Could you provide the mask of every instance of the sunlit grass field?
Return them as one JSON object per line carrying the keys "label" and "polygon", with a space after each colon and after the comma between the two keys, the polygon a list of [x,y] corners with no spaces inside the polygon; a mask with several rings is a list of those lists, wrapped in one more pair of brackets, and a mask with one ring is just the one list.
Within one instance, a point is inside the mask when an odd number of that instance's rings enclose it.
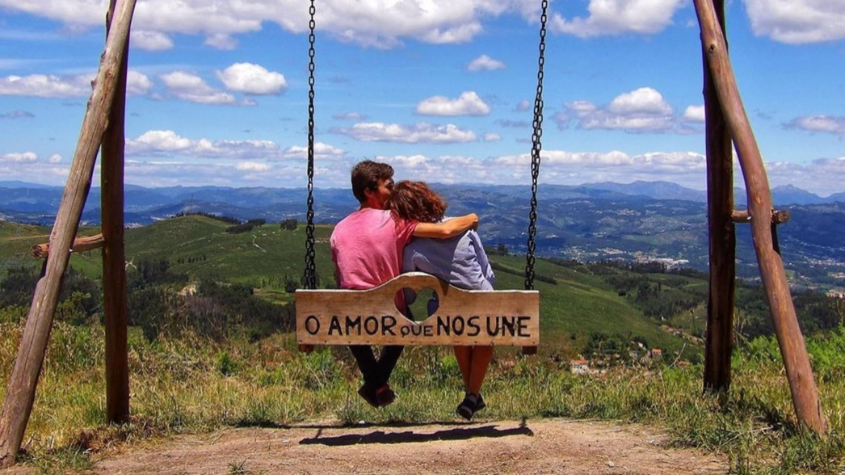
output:
{"label": "sunlit grass field", "polygon": [[[345,348],[326,347],[308,354],[297,352],[291,335],[277,335],[253,344],[236,339],[220,344],[199,337],[147,342],[138,331],[130,331],[129,347],[132,422],[118,427],[105,425],[104,334],[100,325],[74,327],[59,322],[54,329],[19,461],[53,474],[88,468],[106,448],[173,434],[207,432],[227,427],[257,426],[270,427],[312,420],[336,420],[338,424],[353,424],[363,419],[375,423],[419,423],[455,421],[454,408],[461,396],[460,373],[449,348],[425,347],[408,348],[390,381],[400,397],[394,404],[378,411],[371,408],[356,394],[360,378]],[[526,357],[511,349],[498,349],[483,391],[489,407],[478,416],[483,420],[557,417],[599,419],[652,424],[669,431],[673,445],[698,447],[727,455],[735,473],[841,473],[845,454],[845,377],[845,330],[824,342],[809,342],[815,361],[824,361],[824,367],[817,370],[823,410],[830,424],[830,436],[820,438],[796,427],[790,394],[774,340],[756,341],[734,358],[732,391],[725,398],[702,393],[702,366],[661,366],[649,370],[620,368],[596,375],[572,375],[568,370],[569,362],[549,353]],[[0,369],[4,378],[0,391],[3,397],[22,328],[18,323],[4,323],[0,329]]]}

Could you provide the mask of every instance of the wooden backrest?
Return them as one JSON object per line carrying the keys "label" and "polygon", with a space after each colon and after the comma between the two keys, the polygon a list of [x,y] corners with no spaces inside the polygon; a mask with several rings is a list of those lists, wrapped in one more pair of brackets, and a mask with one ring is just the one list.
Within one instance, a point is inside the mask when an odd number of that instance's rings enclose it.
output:
{"label": "wooden backrest", "polygon": [[[342,345],[357,344],[380,345],[427,345],[512,346],[535,347],[539,344],[539,292],[514,290],[484,291],[460,289],[429,274],[418,272],[411,272],[399,276],[378,287],[367,290],[296,290],[296,315],[297,343],[301,345]],[[395,295],[403,289],[410,289],[418,293],[424,289],[432,289],[438,294],[439,306],[434,314],[418,322],[410,321],[396,308]]]}

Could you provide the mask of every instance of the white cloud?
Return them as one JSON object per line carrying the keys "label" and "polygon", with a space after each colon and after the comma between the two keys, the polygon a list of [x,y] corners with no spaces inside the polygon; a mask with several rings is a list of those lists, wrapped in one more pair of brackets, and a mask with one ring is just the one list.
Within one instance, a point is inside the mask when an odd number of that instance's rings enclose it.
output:
{"label": "white cloud", "polygon": [[61,155],[56,154],[52,154],[48,159],[48,162],[52,164],[60,163],[62,160],[62,159]]}
{"label": "white cloud", "polygon": [[[147,151],[144,155],[162,157],[144,161],[136,152],[126,160],[126,173],[132,183],[153,187],[183,185],[302,187],[304,183],[305,165],[303,149],[287,149],[281,153],[269,153],[267,148],[245,142],[231,141],[186,140],[171,132],[159,131],[160,137],[154,140],[151,133],[145,139]],[[542,152],[543,161],[540,183],[568,185],[609,181],[619,183],[630,183],[636,181],[668,181],[699,190],[706,189],[706,159],[701,153],[681,151],[671,152],[657,151],[635,155],[616,150],[604,151],[574,151],[547,149]],[[373,159],[390,163],[396,170],[396,179],[410,178],[436,183],[509,184],[530,186],[530,153],[484,158],[462,155],[412,155],[378,156]],[[843,191],[842,185],[845,181],[845,156],[835,158],[821,158],[805,164],[772,162],[765,163],[771,186],[793,185],[824,196]],[[69,168],[41,160],[10,161],[6,157],[13,156],[18,160],[30,153],[0,155],[0,177],[32,181],[32,176],[52,184],[64,184]],[[356,159],[348,156],[329,145],[321,144],[316,147],[319,155],[324,151],[330,157],[326,160],[317,160],[315,172],[316,188],[348,187],[349,170]],[[232,160],[192,161],[191,157],[209,158],[214,149],[220,158]],[[166,149],[175,148],[178,152],[154,153],[156,146]],[[241,146],[249,153],[233,153]],[[128,147],[139,142],[140,138],[128,141]],[[262,150],[262,156],[254,157],[256,148]],[[267,163],[274,158],[288,158]],[[737,181],[742,176],[737,169]]]}
{"label": "white cloud", "polygon": [[238,171],[234,166],[214,163],[193,164],[184,162],[148,162],[127,160],[125,167],[126,176],[131,178],[126,182],[149,187],[180,186],[205,186],[209,185],[226,186],[242,186],[241,180],[245,172]]}
{"label": "white cloud", "polygon": [[67,166],[61,166],[47,165],[40,161],[30,162],[4,162],[0,155],[0,175],[5,180],[17,180],[52,185],[64,185],[67,179],[69,171]]}
{"label": "white cloud", "polygon": [[817,132],[828,133],[841,136],[845,136],[845,116],[838,117],[821,115],[822,116],[809,116],[796,118],[786,125],[787,128],[792,128],[804,130],[812,132]]}
{"label": "white cloud", "polygon": [[488,168],[484,161],[473,157],[448,155],[433,157],[418,154],[412,155],[378,156],[375,160],[389,163],[394,167],[396,179],[409,178],[438,183],[457,183],[466,182],[469,175],[474,183],[503,183],[502,178],[494,179],[490,178],[496,171]]}
{"label": "white cloud", "polygon": [[174,132],[169,130],[165,131],[155,130],[157,131],[149,131],[143,134],[136,139],[130,139],[126,141],[126,148],[128,153],[142,153],[148,151],[158,151],[173,152],[188,149],[192,144],[191,140],[179,136]]}
{"label": "white cloud", "polygon": [[134,30],[131,32],[130,45],[135,48],[148,51],[163,51],[172,49],[174,46],[172,39],[167,35],[163,33],[154,31]]}
{"label": "white cloud", "polygon": [[417,106],[416,113],[421,115],[444,116],[461,116],[465,115],[474,116],[483,116],[490,113],[490,107],[473,91],[468,91],[461,94],[460,98],[454,99],[450,99],[443,96],[435,96],[421,101]]}
{"label": "white cloud", "polygon": [[332,116],[334,119],[341,120],[363,120],[366,118],[363,114],[356,112],[348,112],[344,113],[336,114]]}
{"label": "white cloud", "polygon": [[7,162],[13,162],[17,163],[26,162],[33,162],[38,159],[37,155],[33,152],[25,152],[21,153],[9,153],[0,155],[0,160]]}
{"label": "white cloud", "polygon": [[267,171],[271,168],[268,164],[264,163],[254,162],[240,162],[236,164],[235,168],[240,171],[259,172],[263,172]]}
{"label": "white cloud", "polygon": [[169,92],[179,99],[191,102],[206,104],[223,104],[228,105],[235,104],[236,101],[233,95],[215,89],[211,87],[200,77],[190,73],[182,71],[175,71],[160,76],[160,78],[167,88]]}
{"label": "white cloud", "polygon": [[[151,187],[174,186],[205,186],[210,185],[240,187],[247,186],[294,187],[301,188],[305,183],[306,170],[304,161],[282,162],[267,164],[257,161],[240,161],[236,163],[228,163],[224,161],[206,162],[199,164],[186,161],[150,161],[126,160],[126,174],[130,183]],[[350,165],[342,167],[333,165],[329,167],[321,166],[318,161],[315,171],[314,183],[316,188],[334,187],[348,185]]]}
{"label": "white cloud", "polygon": [[486,142],[497,142],[502,140],[502,138],[499,134],[493,133],[485,133],[483,139]]}
{"label": "white cloud", "polygon": [[368,142],[422,143],[462,143],[476,141],[476,136],[472,131],[464,130],[453,124],[443,126],[424,123],[408,126],[396,124],[388,124],[376,122],[359,123],[350,128],[332,128],[330,132],[346,135],[358,140]]}
{"label": "white cloud", "polygon": [[590,0],[587,10],[590,15],[586,18],[578,17],[567,19],[558,13],[553,13],[550,22],[550,30],[556,33],[563,33],[585,38],[606,35],[616,35],[628,33],[643,34],[657,34],[671,24],[674,13],[686,4],[681,0]]}
{"label": "white cloud", "polygon": [[[845,183],[845,156],[835,158],[820,158],[804,164],[781,162],[774,162],[766,163],[766,171],[772,187],[790,185],[810,191],[823,196],[827,196],[833,193],[843,193],[843,183]],[[735,175],[740,177],[741,170],[735,169]]]}
{"label": "white cloud", "polygon": [[[542,155],[543,163],[539,181],[549,184],[575,185],[592,182],[609,181],[628,183],[639,180],[648,181],[673,181],[692,188],[701,189],[705,188],[706,172],[706,159],[702,154],[691,152],[654,152],[637,155],[632,155],[616,150],[605,152],[574,152],[562,150],[543,150]],[[436,157],[421,155],[380,156],[375,159],[389,163],[395,168],[397,180],[405,177],[437,183],[508,184],[531,186],[531,158],[530,153],[516,155],[506,155],[481,159],[470,156],[443,155]]]}
{"label": "white cloud", "polygon": [[[330,161],[339,160],[345,158],[346,152],[342,149],[320,142],[314,142],[314,156],[315,160],[332,160]],[[292,146],[282,151],[279,157],[281,159],[289,159],[306,160],[308,151],[306,146]]]}
{"label": "white cloud", "polygon": [[[482,21],[508,13],[515,13],[532,22],[536,21],[539,2],[527,0],[427,0],[381,1],[336,0],[318,3],[318,25],[321,31],[340,40],[369,47],[388,48],[401,45],[404,37],[437,44],[469,42],[483,31]],[[165,35],[185,34],[205,36],[207,45],[217,48],[228,49],[234,46],[234,35],[259,31],[265,22],[275,22],[288,32],[301,33],[308,29],[308,7],[300,0],[257,0],[248,2],[217,0],[187,0],[176,2],[169,0],[148,0],[137,4],[133,21],[135,31],[156,32]],[[107,0],[31,0],[23,2],[0,0],[0,6],[12,12],[23,12],[62,23],[69,29],[100,28],[108,5]]]}
{"label": "white cloud", "polygon": [[482,31],[482,26],[477,21],[468,23],[429,30],[420,35],[419,39],[429,43],[438,44],[449,44],[466,43],[472,40],[476,35]]}
{"label": "white cloud", "polygon": [[250,63],[236,63],[223,70],[215,73],[228,90],[257,95],[280,94],[287,86],[284,75],[276,72],[271,72],[259,65]]}
{"label": "white cloud", "polygon": [[380,122],[362,122],[349,128],[333,127],[329,132],[345,135],[364,142],[427,143],[459,143],[472,142],[476,140],[475,133],[469,130],[463,130],[454,124],[444,125],[436,125],[424,123],[412,125],[387,124]]}
{"label": "white cloud", "polygon": [[[93,91],[91,83],[95,78],[95,74],[80,74],[68,76],[61,76],[37,74],[26,76],[9,76],[0,79],[0,95],[54,98],[89,97]],[[150,91],[154,85],[146,75],[130,69],[127,74],[127,95],[143,95]]]}
{"label": "white cloud", "polygon": [[398,155],[391,158],[390,161],[395,164],[403,166],[410,169],[418,169],[422,166],[430,162],[428,158],[424,155],[417,154],[417,155],[406,156],[404,155]]}
{"label": "white cloud", "polygon": [[214,159],[262,159],[271,160],[279,157],[279,147],[273,141],[251,140],[228,140],[190,139],[182,137],[170,130],[154,130],[145,133],[135,139],[127,139],[125,148],[128,155],[143,156],[192,157]]}
{"label": "white cloud", "polygon": [[92,92],[91,81],[95,79],[93,75],[60,76],[37,74],[26,76],[8,76],[0,79],[0,95],[52,98],[63,98],[89,96]]}
{"label": "white cloud", "polygon": [[530,101],[523,99],[525,100],[522,100],[516,105],[515,110],[518,111],[526,111],[530,109],[531,107],[531,102],[528,102]]}
{"label": "white cloud", "polygon": [[672,113],[672,108],[664,100],[661,94],[652,88],[644,87],[618,96],[609,104],[608,109],[611,113],[622,115],[642,114],[651,115],[666,115]]}
{"label": "white cloud", "polygon": [[845,2],[838,0],[743,0],[750,20],[753,32],[759,36],[767,36],[776,41],[792,44],[799,44],[837,41],[845,38]]}
{"label": "white cloud", "polygon": [[705,108],[702,104],[701,106],[688,106],[685,110],[682,117],[684,121],[693,122],[705,122]]}
{"label": "white cloud", "polygon": [[153,82],[146,75],[130,69],[127,73],[127,95],[131,96],[147,94],[153,87]]}
{"label": "white cloud", "polygon": [[671,106],[665,101],[660,93],[652,88],[645,87],[616,96],[607,107],[602,108],[588,101],[576,101],[564,105],[566,111],[554,116],[559,128],[564,129],[574,117],[578,121],[578,128],[587,129],[621,130],[629,132],[663,132],[675,130],[677,124]]}
{"label": "white cloud", "polygon": [[219,50],[228,51],[236,49],[238,45],[238,41],[228,34],[213,34],[206,37],[204,44]]}
{"label": "white cloud", "polygon": [[[697,189],[703,189],[705,181],[706,159],[703,155],[692,152],[655,152],[637,155],[631,155],[617,150],[606,152],[573,152],[561,150],[545,150],[542,152],[543,168],[540,178],[542,182],[569,185],[606,181],[628,183],[639,180],[648,181],[671,181]],[[530,182],[530,153],[490,158],[486,167],[497,169],[497,173],[505,174],[510,173],[526,182]]]}
{"label": "white cloud", "polygon": [[278,155],[279,151],[278,145],[271,141],[259,140],[219,140],[213,141],[205,139],[201,139],[197,141],[193,154],[200,157],[209,158],[257,158],[272,159]]}
{"label": "white cloud", "polygon": [[505,64],[498,60],[493,59],[486,55],[482,55],[471,62],[466,68],[470,71],[489,71],[501,69],[505,69]]}

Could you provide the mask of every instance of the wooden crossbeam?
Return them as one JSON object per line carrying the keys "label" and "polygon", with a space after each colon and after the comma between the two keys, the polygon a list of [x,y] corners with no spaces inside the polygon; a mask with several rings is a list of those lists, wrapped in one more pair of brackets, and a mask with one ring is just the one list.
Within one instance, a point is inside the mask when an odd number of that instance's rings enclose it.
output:
{"label": "wooden crossbeam", "polygon": [[[787,223],[791,216],[788,210],[772,210],[771,219],[771,223],[778,225]],[[731,218],[734,223],[751,223],[751,216],[748,210],[733,210],[731,213]]]}
{"label": "wooden crossbeam", "polygon": [[[401,275],[376,288],[368,290],[296,290],[297,343],[301,345],[344,345],[355,344],[378,345],[433,345],[510,346],[535,347],[539,345],[539,292],[514,290],[486,291],[460,289],[429,274],[414,272]],[[395,295],[404,289],[409,289],[418,293],[425,289],[431,289],[438,294],[439,305],[435,313],[418,322],[409,320],[396,308]]]}
{"label": "wooden crossbeam", "polygon": [[[98,235],[83,237],[76,237],[71,246],[71,251],[76,252],[83,252],[103,247],[105,241],[102,234],[96,234]],[[33,245],[30,250],[32,257],[39,259],[46,259],[49,254],[49,243],[38,244]]]}

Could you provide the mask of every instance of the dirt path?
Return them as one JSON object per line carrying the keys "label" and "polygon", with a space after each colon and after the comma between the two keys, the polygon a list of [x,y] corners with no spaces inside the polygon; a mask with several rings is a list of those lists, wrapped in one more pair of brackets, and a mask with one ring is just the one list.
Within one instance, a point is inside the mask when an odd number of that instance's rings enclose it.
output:
{"label": "dirt path", "polygon": [[666,448],[666,436],[649,427],[598,422],[571,421],[560,419],[545,419],[534,421],[506,421],[425,425],[339,427],[330,423],[267,429],[233,429],[202,436],[186,436],[157,442],[155,446],[135,447],[118,454],[107,455],[96,463],[94,472],[98,474],[340,474],[554,474],[704,474],[727,473],[728,465],[725,457],[694,450]]}

